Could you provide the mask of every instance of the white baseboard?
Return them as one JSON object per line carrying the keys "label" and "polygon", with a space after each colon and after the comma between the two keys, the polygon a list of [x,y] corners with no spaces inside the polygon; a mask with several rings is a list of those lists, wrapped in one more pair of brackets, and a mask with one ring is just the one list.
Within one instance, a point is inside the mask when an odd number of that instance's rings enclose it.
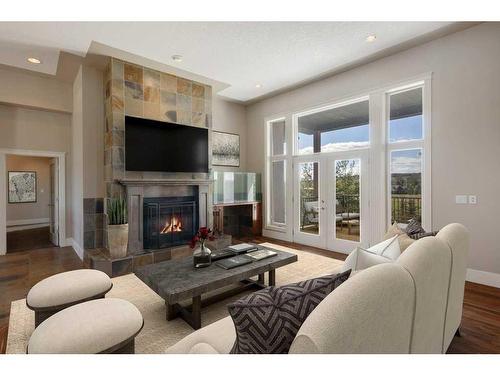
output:
{"label": "white baseboard", "polygon": [[467,281],[490,286],[500,288],[500,274],[489,272],[471,269],[467,269],[466,278]]}
{"label": "white baseboard", "polygon": [[84,257],[84,251],[82,247],[75,241],[74,242],[73,238],[67,238],[65,242],[66,242],[66,246],[71,246],[77,255],[82,261]]}
{"label": "white baseboard", "polygon": [[48,223],[41,223],[41,224],[21,225],[9,227],[6,228],[6,232],[12,232],[38,228],[49,227],[50,224]]}
{"label": "white baseboard", "polygon": [[30,225],[41,224],[49,224],[50,222],[50,218],[39,218],[35,219],[30,219],[12,220],[8,220],[6,223],[7,227],[16,226]]}
{"label": "white baseboard", "polygon": [[63,240],[61,240],[61,241],[60,247],[64,247],[71,246],[72,248],[73,244],[73,239],[71,238],[67,238]]}
{"label": "white baseboard", "polygon": [[6,222],[6,232],[12,232],[22,230],[39,228],[51,225],[50,224],[50,218],[38,218],[36,219],[28,219],[14,220],[10,220]]}
{"label": "white baseboard", "polygon": [[286,232],[283,232],[264,228],[262,231],[263,236],[279,240],[287,241],[291,241]]}

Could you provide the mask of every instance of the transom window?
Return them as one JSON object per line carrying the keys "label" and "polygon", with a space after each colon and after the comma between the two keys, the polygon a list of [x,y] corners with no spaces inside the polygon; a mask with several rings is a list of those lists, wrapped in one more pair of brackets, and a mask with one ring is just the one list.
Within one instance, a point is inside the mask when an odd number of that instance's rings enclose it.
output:
{"label": "transom window", "polygon": [[390,116],[389,121],[389,143],[419,140],[423,139],[423,118],[422,87],[408,90],[389,95]]}
{"label": "transom window", "polygon": [[351,149],[369,147],[369,104],[368,100],[363,100],[358,102],[340,106],[334,108],[318,110],[312,113],[297,116],[297,155],[303,155],[324,152],[346,151]]}

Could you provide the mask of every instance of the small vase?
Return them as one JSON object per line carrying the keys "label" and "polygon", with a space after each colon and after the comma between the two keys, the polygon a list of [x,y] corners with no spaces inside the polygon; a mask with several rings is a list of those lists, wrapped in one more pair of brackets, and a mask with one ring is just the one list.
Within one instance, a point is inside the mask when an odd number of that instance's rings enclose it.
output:
{"label": "small vase", "polygon": [[193,259],[194,267],[197,268],[201,268],[210,266],[211,262],[211,250],[207,248],[204,244],[205,243],[201,243],[194,251],[193,255]]}

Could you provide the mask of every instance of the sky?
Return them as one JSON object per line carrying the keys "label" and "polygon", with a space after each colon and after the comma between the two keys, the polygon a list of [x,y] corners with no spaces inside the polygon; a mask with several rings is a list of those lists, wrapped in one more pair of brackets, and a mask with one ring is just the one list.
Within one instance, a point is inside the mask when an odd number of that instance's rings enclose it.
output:
{"label": "sky", "polygon": [[[361,126],[322,133],[321,140],[321,144],[322,152],[340,151],[369,146],[369,125],[363,125]],[[415,116],[389,121],[389,138],[391,142],[406,140],[422,139],[422,115]],[[417,173],[421,171],[421,154],[419,150],[407,150],[409,151],[394,152],[391,156],[391,169],[393,173]],[[313,152],[313,139],[312,135],[299,134],[299,154],[309,154]]]}

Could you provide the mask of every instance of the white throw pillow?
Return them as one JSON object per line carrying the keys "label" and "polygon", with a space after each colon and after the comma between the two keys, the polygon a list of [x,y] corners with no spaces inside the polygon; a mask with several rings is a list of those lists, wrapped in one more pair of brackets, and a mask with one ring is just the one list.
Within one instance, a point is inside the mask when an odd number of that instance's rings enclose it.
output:
{"label": "white throw pillow", "polygon": [[359,247],[352,251],[346,259],[342,268],[340,272],[344,272],[350,269],[354,272],[362,270],[378,264],[387,263],[391,263],[392,260],[381,255],[375,254]]}
{"label": "white throw pillow", "polygon": [[401,252],[399,242],[397,239],[397,235],[394,236],[375,245],[365,250],[375,254],[384,256],[392,260],[396,260],[400,256]]}
{"label": "white throw pillow", "polygon": [[345,261],[341,272],[351,269],[353,273],[370,267],[379,264],[392,262],[398,258],[400,254],[399,241],[397,241],[397,236],[384,241],[367,249],[365,249],[358,247],[348,255]]}

